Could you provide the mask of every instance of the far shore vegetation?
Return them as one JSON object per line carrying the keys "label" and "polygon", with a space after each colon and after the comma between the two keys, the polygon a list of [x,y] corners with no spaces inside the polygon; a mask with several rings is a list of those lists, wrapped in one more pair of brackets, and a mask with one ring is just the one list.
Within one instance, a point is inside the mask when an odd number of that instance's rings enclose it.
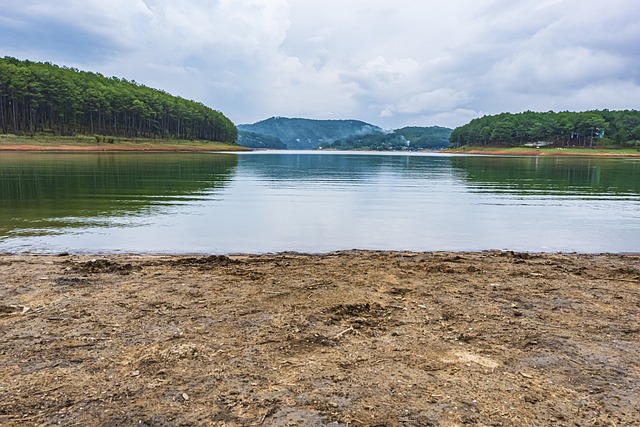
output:
{"label": "far shore vegetation", "polygon": [[640,156],[640,111],[634,110],[593,110],[581,112],[543,112],[503,113],[474,119],[469,123],[454,129],[450,137],[451,146],[448,153],[524,155],[567,155]]}
{"label": "far shore vegetation", "polygon": [[449,140],[454,147],[463,145],[499,147],[516,147],[521,146],[530,147],[581,148],[630,149],[640,149],[640,111],[634,110],[613,111],[609,110],[594,110],[581,112],[540,112],[506,113],[474,119],[467,124],[454,129]]}
{"label": "far shore vegetation", "polygon": [[[51,64],[5,57],[0,59],[0,150],[77,150],[242,151],[247,149],[238,145],[238,128],[222,113],[195,101],[184,99],[133,81]],[[241,125],[244,145],[257,148],[293,148],[310,149],[319,147],[346,150],[418,150],[447,148],[452,153],[535,155],[600,155],[637,156],[640,151],[640,110],[593,110],[581,112],[539,112],[505,113],[477,118],[453,130],[435,126],[428,128],[410,127],[389,132],[367,123],[351,120],[329,120],[289,119],[276,117],[251,125]],[[282,129],[285,121],[287,132]]]}
{"label": "far shore vegetation", "polygon": [[136,82],[41,62],[23,61],[9,57],[0,58],[0,133],[31,136],[48,135],[57,137],[104,136],[107,141],[141,138],[156,140],[177,141],[201,140],[236,144],[238,135],[236,126],[222,113],[198,102],[171,95],[163,91],[147,87]]}
{"label": "far shore vegetation", "polygon": [[[185,151],[230,151],[234,152],[249,151],[252,149],[235,144],[198,140],[159,139],[141,138],[126,138],[98,135],[88,136],[84,135],[66,136],[36,135],[32,136],[7,134],[0,134],[0,151],[14,150],[19,151]],[[514,147],[500,146],[481,146],[465,145],[442,150],[442,152],[457,154],[513,155],[528,156],[625,156],[640,157],[640,150],[635,148],[577,147],[538,147],[518,146]]]}

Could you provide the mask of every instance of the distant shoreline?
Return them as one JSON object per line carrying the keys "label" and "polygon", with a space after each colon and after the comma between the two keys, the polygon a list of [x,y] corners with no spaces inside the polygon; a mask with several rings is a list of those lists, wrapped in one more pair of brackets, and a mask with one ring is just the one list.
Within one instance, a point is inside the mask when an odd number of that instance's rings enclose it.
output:
{"label": "distant shoreline", "polygon": [[490,155],[525,156],[581,156],[586,157],[590,156],[597,157],[640,157],[640,151],[629,149],[613,149],[591,148],[542,148],[520,147],[497,148],[495,147],[488,148],[478,147],[463,147],[441,150],[442,153],[459,154]]}
{"label": "distant shoreline", "polygon": [[[0,135],[0,151],[31,152],[239,152],[264,151],[260,149],[253,149],[241,146],[207,141],[195,141],[140,139],[118,139],[114,142],[95,142],[95,138],[83,137],[23,137]],[[491,147],[464,147],[440,150],[436,152],[452,154],[489,155],[514,156],[549,156],[640,157],[640,151],[629,149],[573,148],[546,148],[512,147],[503,148]]]}
{"label": "distant shoreline", "polygon": [[234,145],[218,142],[195,140],[158,139],[94,137],[79,136],[75,137],[60,137],[40,136],[30,137],[10,135],[0,135],[0,151],[46,152],[71,152],[75,151],[84,152],[196,152],[238,152],[251,151],[251,149],[238,145]]}
{"label": "distant shoreline", "polygon": [[0,151],[33,152],[213,152],[240,152],[253,151],[240,146],[236,147],[232,146],[224,147],[217,146],[213,147],[204,147],[169,145],[165,146],[161,145],[153,146],[154,145],[137,147],[132,146],[106,145],[85,146],[75,145],[53,145],[47,146],[22,144],[24,145],[0,145]]}

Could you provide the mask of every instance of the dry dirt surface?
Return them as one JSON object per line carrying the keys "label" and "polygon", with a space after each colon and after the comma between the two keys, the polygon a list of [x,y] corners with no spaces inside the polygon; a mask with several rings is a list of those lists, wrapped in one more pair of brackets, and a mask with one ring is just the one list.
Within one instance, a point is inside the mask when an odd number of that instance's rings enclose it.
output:
{"label": "dry dirt surface", "polygon": [[221,256],[75,255],[0,255],[0,426],[156,426],[640,426],[640,255],[533,254],[506,252],[452,253],[416,253],[349,251],[320,255],[290,254]]}

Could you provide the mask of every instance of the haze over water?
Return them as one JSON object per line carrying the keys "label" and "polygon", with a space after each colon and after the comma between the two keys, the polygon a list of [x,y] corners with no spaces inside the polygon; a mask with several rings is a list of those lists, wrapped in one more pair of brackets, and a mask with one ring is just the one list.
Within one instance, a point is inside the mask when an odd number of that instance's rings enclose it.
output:
{"label": "haze over water", "polygon": [[502,249],[521,251],[640,252],[640,162],[636,159],[464,156],[413,154],[285,152],[258,152],[238,154],[62,153],[4,153],[0,161],[0,251],[66,252],[225,253],[257,253],[286,251],[323,252],[346,249],[427,250],[469,250]]}

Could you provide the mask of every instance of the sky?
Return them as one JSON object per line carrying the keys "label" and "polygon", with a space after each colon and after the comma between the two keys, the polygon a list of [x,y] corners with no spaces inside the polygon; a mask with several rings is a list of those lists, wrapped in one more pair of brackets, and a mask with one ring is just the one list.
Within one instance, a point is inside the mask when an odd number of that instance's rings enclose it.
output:
{"label": "sky", "polygon": [[188,99],[192,99],[220,111],[237,124],[252,123],[274,116],[320,119],[357,119],[392,130],[406,126],[460,126],[477,117],[504,112],[606,109],[640,109],[640,8],[637,0],[254,0],[0,0],[0,55],[52,63],[131,80]]}

